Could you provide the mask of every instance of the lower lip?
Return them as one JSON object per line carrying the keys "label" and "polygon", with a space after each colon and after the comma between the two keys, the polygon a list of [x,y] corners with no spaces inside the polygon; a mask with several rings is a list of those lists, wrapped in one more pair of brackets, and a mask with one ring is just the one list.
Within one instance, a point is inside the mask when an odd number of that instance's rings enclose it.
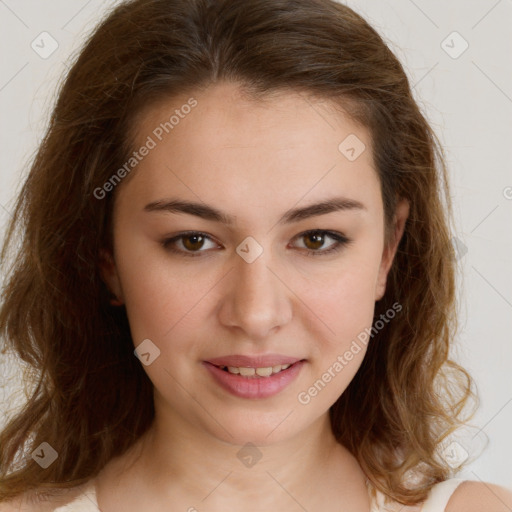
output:
{"label": "lower lip", "polygon": [[202,362],[211,373],[216,381],[220,386],[234,395],[241,398],[258,399],[270,397],[279,393],[295,379],[299,373],[305,361],[298,361],[285,370],[267,377],[243,377],[237,374],[232,374],[217,367],[207,362]]}

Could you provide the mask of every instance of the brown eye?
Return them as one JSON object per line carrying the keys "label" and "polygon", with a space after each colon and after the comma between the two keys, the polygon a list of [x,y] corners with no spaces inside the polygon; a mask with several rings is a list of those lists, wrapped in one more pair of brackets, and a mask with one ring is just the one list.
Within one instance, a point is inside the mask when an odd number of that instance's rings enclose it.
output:
{"label": "brown eye", "polygon": [[[349,245],[352,241],[340,233],[323,230],[313,230],[299,234],[295,237],[305,245],[294,246],[306,252],[308,256],[318,256],[330,254],[340,250],[344,246]],[[208,249],[222,249],[210,236],[200,232],[190,232],[181,234],[171,238],[164,239],[161,243],[165,250],[185,256],[199,257],[208,255],[202,253],[209,253]],[[209,247],[205,243],[213,244]],[[326,245],[330,238],[331,243]]]}
{"label": "brown eye", "polygon": [[190,235],[182,237],[182,243],[185,249],[192,251],[196,251],[202,248],[204,244],[205,238],[202,234],[195,234],[194,235]]}
{"label": "brown eye", "polygon": [[[345,246],[351,243],[351,240],[340,233],[323,230],[312,230],[300,234],[296,238],[304,244],[303,246],[295,246],[304,250],[310,256],[318,256],[325,255],[336,252]],[[327,245],[329,239],[331,240],[331,244]]]}
{"label": "brown eye", "polygon": [[304,235],[305,244],[308,249],[316,250],[321,248],[323,245],[325,241],[324,240],[325,236],[324,234],[314,233],[311,233]]}
{"label": "brown eye", "polygon": [[[200,232],[191,232],[187,233],[183,233],[175,237],[163,240],[161,243],[164,248],[169,251],[187,256],[202,256],[206,249],[214,248],[217,246],[208,235]],[[210,246],[206,245],[208,241],[211,245]]]}

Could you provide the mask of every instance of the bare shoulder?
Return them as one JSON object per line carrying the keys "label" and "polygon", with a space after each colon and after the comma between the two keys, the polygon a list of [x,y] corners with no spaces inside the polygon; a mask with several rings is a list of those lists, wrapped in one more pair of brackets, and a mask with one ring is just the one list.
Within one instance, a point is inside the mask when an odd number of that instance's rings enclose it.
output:
{"label": "bare shoulder", "polygon": [[51,507],[49,500],[42,500],[33,492],[27,492],[6,502],[0,503],[0,512],[51,512],[56,506]]}
{"label": "bare shoulder", "polygon": [[58,489],[50,492],[46,490],[39,490],[39,489],[28,491],[8,501],[0,503],[0,512],[52,512],[56,509],[65,505],[77,497],[83,489],[83,486],[76,486],[78,487],[67,489]]}
{"label": "bare shoulder", "polygon": [[472,481],[463,481],[457,488],[450,499],[446,508],[446,512],[510,512],[512,509],[512,490],[498,485],[484,482]]}

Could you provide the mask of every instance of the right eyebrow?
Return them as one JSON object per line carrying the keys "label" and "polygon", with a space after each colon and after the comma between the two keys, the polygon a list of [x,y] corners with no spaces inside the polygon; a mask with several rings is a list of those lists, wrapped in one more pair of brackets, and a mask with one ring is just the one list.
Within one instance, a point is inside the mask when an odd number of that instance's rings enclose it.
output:
{"label": "right eyebrow", "polygon": [[[208,220],[231,225],[236,222],[236,217],[228,214],[212,206],[192,201],[169,199],[151,202],[144,207],[144,211],[151,212],[184,213],[192,215]],[[359,211],[368,209],[361,202],[351,199],[343,197],[336,197],[331,199],[303,207],[295,208],[287,211],[280,219],[278,223],[283,224],[287,224],[300,221],[314,216],[323,215],[338,211],[348,211],[355,210]]]}

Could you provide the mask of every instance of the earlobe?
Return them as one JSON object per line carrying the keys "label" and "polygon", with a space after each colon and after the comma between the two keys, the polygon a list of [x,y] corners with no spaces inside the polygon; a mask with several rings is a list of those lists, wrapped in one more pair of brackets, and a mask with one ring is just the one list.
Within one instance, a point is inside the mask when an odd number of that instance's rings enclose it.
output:
{"label": "earlobe", "polygon": [[401,199],[398,204],[395,211],[393,236],[389,243],[384,247],[377,282],[375,297],[376,302],[384,296],[386,288],[387,277],[392,264],[400,241],[404,232],[407,219],[409,215],[410,205],[406,199]]}
{"label": "earlobe", "polygon": [[114,306],[119,306],[124,304],[124,299],[116,266],[113,256],[110,251],[101,248],[100,252],[99,265],[102,278],[112,295],[113,295],[110,300],[110,304]]}

